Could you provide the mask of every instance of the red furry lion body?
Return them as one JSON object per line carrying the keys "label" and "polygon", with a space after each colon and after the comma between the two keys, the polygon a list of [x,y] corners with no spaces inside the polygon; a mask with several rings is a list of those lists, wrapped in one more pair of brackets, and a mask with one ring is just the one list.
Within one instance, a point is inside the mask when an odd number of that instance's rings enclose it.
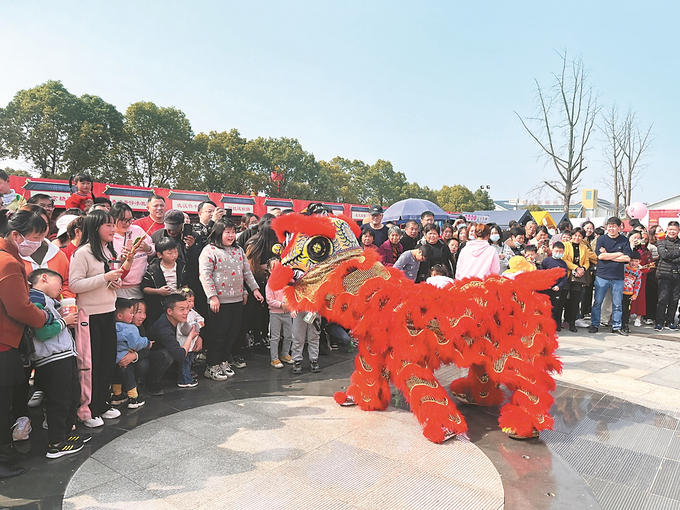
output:
{"label": "red furry lion body", "polygon": [[[561,364],[555,356],[557,341],[548,298],[537,291],[549,288],[560,275],[560,270],[542,271],[518,275],[515,280],[494,276],[482,280],[469,279],[443,290],[427,285],[415,285],[397,269],[382,267],[374,250],[362,251],[357,245],[348,247],[315,264],[306,263],[303,276],[285,290],[286,299],[291,309],[318,312],[329,320],[351,330],[359,343],[354,372],[346,392],[335,394],[338,403],[353,402],[365,410],[381,410],[387,407],[390,397],[389,381],[401,390],[424,429],[424,436],[435,442],[441,442],[451,435],[467,432],[467,425],[450,397],[434,376],[434,370],[451,363],[470,370],[468,376],[450,384],[454,394],[480,405],[501,405],[505,399],[500,384],[512,390],[512,398],[501,409],[499,423],[506,432],[529,438],[537,431],[551,428],[553,421],[548,412],[553,402],[550,392],[556,387],[550,372],[561,371]],[[300,271],[299,259],[289,244],[281,268],[271,276],[281,286],[290,280],[292,266]],[[296,232],[292,242],[297,241],[298,248],[321,235],[328,236],[328,228],[305,237],[304,232]],[[284,227],[275,222],[274,227],[283,239]],[[285,232],[291,233],[292,217],[286,220]],[[308,225],[310,219],[329,222],[325,217],[305,217]]]}

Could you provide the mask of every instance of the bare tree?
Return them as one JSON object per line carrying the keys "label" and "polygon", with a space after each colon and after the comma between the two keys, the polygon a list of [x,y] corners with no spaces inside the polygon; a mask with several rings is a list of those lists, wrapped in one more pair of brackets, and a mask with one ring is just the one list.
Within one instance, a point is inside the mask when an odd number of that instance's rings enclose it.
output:
{"label": "bare tree", "polygon": [[644,167],[641,163],[641,159],[648,149],[651,142],[650,136],[652,125],[643,132],[635,119],[635,113],[629,109],[622,126],[622,130],[620,142],[621,149],[623,156],[619,179],[621,183],[621,187],[623,199],[623,207],[626,208],[632,203],[632,192],[641,178]]}
{"label": "bare tree", "polygon": [[566,51],[560,54],[563,64],[561,74],[554,74],[555,82],[550,92],[545,91],[535,79],[538,107],[538,116],[526,119],[537,124],[537,129],[531,129],[520,115],[515,112],[529,134],[538,144],[544,157],[554,166],[557,176],[553,179],[546,179],[538,186],[551,188],[563,198],[564,212],[568,214],[571,198],[577,193],[582,174],[586,170],[585,155],[600,107],[597,94],[587,82],[588,77],[581,58],[569,60]]}
{"label": "bare tree", "polygon": [[621,145],[624,130],[619,118],[618,108],[615,103],[608,109],[607,113],[602,115],[602,124],[599,129],[605,134],[607,144],[604,148],[604,154],[609,166],[607,178],[603,181],[610,189],[613,193],[615,214],[618,216],[621,210],[622,189],[621,184],[622,166],[624,157]]}

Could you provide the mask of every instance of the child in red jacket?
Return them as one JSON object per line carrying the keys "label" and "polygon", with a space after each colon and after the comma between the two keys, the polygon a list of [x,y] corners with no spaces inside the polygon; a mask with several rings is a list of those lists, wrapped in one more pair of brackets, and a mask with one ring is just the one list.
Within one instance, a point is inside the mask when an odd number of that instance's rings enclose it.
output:
{"label": "child in red jacket", "polygon": [[92,192],[93,180],[88,174],[80,173],[69,179],[69,186],[72,190],[72,184],[74,184],[77,190],[66,200],[65,205],[66,209],[76,208],[88,213],[94,202],[94,196]]}

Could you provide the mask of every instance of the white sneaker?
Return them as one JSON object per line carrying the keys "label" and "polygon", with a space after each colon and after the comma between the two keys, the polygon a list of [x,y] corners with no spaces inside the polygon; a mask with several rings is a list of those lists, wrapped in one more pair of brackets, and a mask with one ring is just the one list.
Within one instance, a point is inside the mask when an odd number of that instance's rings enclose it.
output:
{"label": "white sneaker", "polygon": [[228,376],[229,377],[233,377],[235,374],[233,370],[228,362],[225,362],[220,365],[220,372],[224,375]]}
{"label": "white sneaker", "polygon": [[113,419],[117,418],[121,416],[121,412],[117,409],[113,408],[110,408],[109,410],[103,413],[102,412],[101,418],[108,419]]}
{"label": "white sneaker", "polygon": [[29,435],[32,430],[31,422],[29,418],[24,416],[18,418],[13,426],[13,430],[12,435],[13,441],[23,441],[29,439]]}
{"label": "white sneaker", "polygon": [[41,405],[43,398],[44,394],[43,391],[36,390],[33,394],[29,400],[27,405],[31,408],[37,407]]}
{"label": "white sneaker", "polygon": [[93,428],[100,427],[104,425],[104,420],[100,417],[93,417],[93,418],[86,420],[82,421],[82,422],[86,427]]}
{"label": "white sneaker", "polygon": [[641,327],[642,325],[642,323],[639,317],[635,319],[634,326],[637,327]]}
{"label": "white sneaker", "polygon": [[588,328],[589,326],[589,324],[583,319],[577,319],[575,322],[575,326],[577,327],[584,328]]}

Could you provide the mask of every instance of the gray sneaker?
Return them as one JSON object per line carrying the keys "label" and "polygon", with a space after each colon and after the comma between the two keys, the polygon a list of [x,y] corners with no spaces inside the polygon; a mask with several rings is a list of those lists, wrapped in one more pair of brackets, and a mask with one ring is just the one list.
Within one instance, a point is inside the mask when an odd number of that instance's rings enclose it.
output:
{"label": "gray sneaker", "polygon": [[204,374],[204,377],[217,381],[223,381],[228,379],[228,375],[224,374],[221,369],[221,365],[213,365],[215,366],[206,367]]}
{"label": "gray sneaker", "polygon": [[220,366],[220,372],[226,376],[231,377],[233,377],[235,374],[229,363],[230,362],[223,362]]}

